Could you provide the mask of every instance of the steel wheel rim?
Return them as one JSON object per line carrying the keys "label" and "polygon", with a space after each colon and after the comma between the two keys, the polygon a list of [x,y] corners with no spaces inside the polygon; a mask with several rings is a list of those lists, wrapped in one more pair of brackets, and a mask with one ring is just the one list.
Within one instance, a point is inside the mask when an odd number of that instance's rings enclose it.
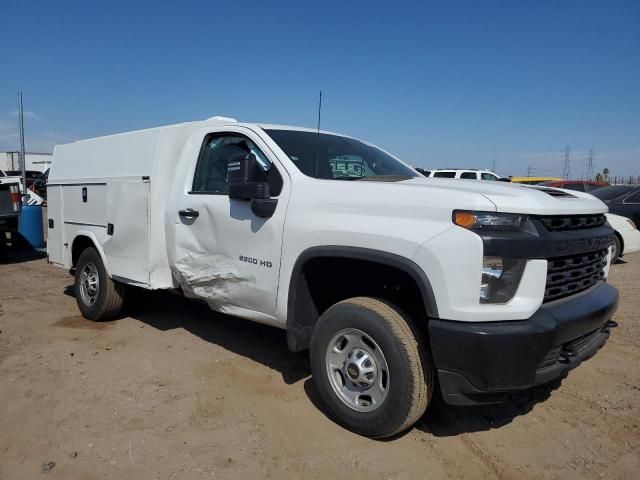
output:
{"label": "steel wheel rim", "polygon": [[89,261],[83,268],[80,274],[80,293],[83,303],[88,306],[93,306],[97,299],[99,292],[99,277],[98,270],[95,264]]}
{"label": "steel wheel rim", "polygon": [[377,343],[366,333],[358,329],[348,328],[341,331],[334,335],[328,345],[325,356],[326,373],[332,388],[337,397],[348,407],[359,412],[371,412],[377,410],[384,402],[388,394],[390,382],[389,369],[384,354]]}

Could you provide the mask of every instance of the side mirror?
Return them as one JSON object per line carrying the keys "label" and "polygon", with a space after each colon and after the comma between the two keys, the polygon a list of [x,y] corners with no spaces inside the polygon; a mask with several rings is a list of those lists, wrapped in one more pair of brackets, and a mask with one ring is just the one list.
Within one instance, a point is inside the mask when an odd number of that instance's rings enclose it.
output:
{"label": "side mirror", "polygon": [[227,180],[230,199],[243,200],[248,200],[256,198],[261,199],[266,199],[270,198],[269,189],[266,174],[258,164],[255,155],[249,153],[232,156],[228,162],[228,171]]}
{"label": "side mirror", "polygon": [[263,218],[270,217],[274,214],[278,200],[270,198],[269,186],[266,172],[261,168],[256,159],[255,155],[246,153],[234,156],[229,159],[227,179],[229,195],[229,199],[240,200],[251,200],[251,211],[257,216]]}

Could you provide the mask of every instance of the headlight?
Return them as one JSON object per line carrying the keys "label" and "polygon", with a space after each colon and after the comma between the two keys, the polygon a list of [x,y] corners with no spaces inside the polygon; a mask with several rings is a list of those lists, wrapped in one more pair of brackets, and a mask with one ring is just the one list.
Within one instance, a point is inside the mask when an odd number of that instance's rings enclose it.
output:
{"label": "headlight", "polygon": [[484,256],[483,260],[482,275],[480,290],[480,303],[505,303],[512,299],[515,294],[526,263],[525,259],[516,259]]}
{"label": "headlight", "polygon": [[527,222],[527,215],[490,212],[481,212],[473,211],[455,210],[453,213],[453,223],[464,228],[472,230],[523,230]]}

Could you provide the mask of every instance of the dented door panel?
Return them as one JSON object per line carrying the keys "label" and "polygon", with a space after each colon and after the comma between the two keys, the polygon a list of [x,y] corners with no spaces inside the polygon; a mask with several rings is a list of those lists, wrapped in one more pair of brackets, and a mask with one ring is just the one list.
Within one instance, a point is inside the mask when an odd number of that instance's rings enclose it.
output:
{"label": "dented door panel", "polygon": [[[238,314],[265,323],[278,324],[275,318],[284,221],[289,193],[289,183],[283,168],[279,170],[285,178],[283,190],[278,197],[278,204],[275,214],[269,218],[259,218],[251,211],[250,202],[230,199],[227,194],[207,194],[190,192],[195,168],[192,164],[184,184],[184,191],[176,195],[175,212],[171,213],[173,220],[174,248],[172,266],[172,273],[186,296],[203,300],[214,310],[230,314]],[[203,135],[190,141],[196,143],[191,147],[192,152],[199,151],[204,139]],[[259,139],[254,134],[250,139],[259,146]],[[274,164],[271,168],[277,168],[273,159],[268,157]]]}

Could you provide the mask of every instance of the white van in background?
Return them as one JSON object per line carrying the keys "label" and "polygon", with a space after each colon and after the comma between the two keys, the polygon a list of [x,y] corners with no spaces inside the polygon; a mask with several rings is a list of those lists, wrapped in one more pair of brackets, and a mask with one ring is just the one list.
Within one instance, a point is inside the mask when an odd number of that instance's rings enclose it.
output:
{"label": "white van in background", "polygon": [[500,180],[500,177],[490,170],[466,169],[434,169],[430,170],[419,168],[418,171],[427,177],[434,178],[445,178],[466,179],[481,180],[496,181]]}

